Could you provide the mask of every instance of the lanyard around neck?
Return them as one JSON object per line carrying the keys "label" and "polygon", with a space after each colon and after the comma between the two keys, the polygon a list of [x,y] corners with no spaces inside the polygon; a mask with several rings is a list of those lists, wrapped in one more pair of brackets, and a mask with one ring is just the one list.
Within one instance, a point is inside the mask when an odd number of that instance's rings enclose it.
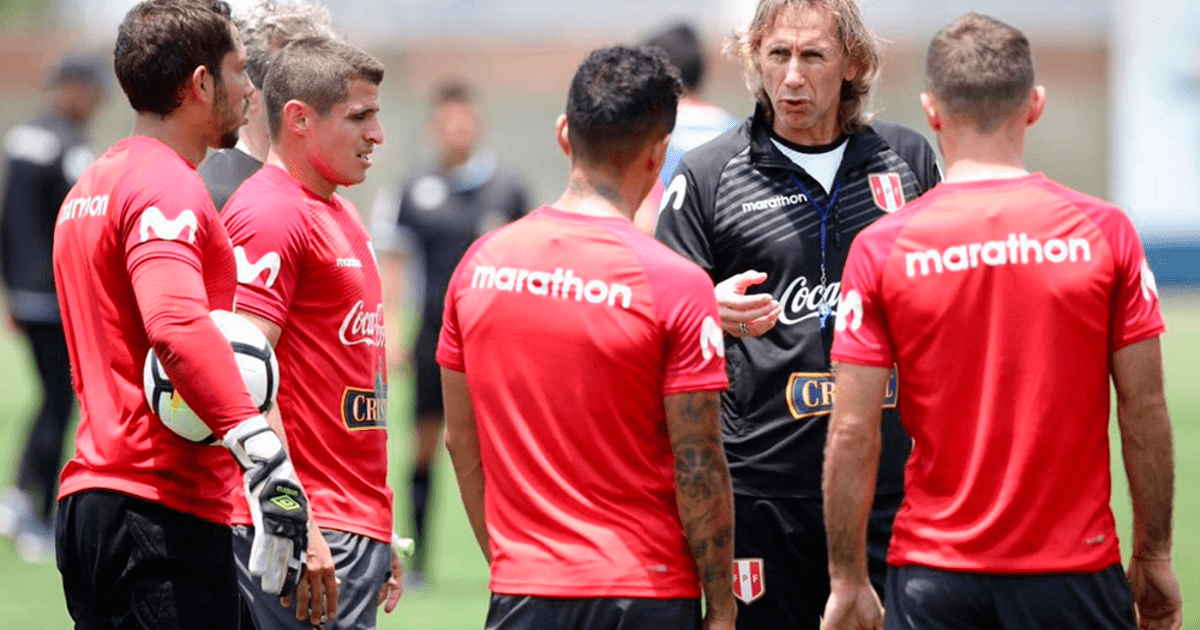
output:
{"label": "lanyard around neck", "polygon": [[[834,208],[843,186],[843,182],[840,178],[835,181],[833,192],[830,196],[828,204],[823,207],[795,174],[789,174],[793,182],[816,210],[820,219],[820,260],[821,284],[824,288],[827,284],[827,278],[828,220]],[[821,329],[825,330],[831,323],[832,308],[825,290],[822,295],[826,295],[818,306],[819,321]]]}

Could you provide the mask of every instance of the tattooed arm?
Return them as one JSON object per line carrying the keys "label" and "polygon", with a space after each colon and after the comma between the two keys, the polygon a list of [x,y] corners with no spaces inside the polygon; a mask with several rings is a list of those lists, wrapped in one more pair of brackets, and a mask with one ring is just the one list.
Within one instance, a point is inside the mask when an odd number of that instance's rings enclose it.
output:
{"label": "tattooed arm", "polygon": [[705,630],[733,628],[736,611],[732,593],[733,517],[732,491],[728,468],[721,441],[718,414],[718,392],[707,391],[671,395],[664,398],[668,431],[674,456],[677,503],[685,533],[699,573],[706,600]]}

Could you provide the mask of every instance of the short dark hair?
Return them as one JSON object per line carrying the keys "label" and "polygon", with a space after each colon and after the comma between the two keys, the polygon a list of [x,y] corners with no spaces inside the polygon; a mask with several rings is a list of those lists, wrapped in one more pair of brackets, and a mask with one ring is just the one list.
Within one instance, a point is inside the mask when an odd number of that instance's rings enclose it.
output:
{"label": "short dark hair", "polygon": [[102,91],[107,88],[108,77],[104,62],[97,58],[89,56],[70,56],[61,60],[50,75],[47,81],[47,87],[54,87],[62,84],[73,83],[86,84]]}
{"label": "short dark hair", "polygon": [[1021,31],[996,19],[976,13],[967,13],[935,35],[928,48],[926,75],[928,90],[938,99],[947,115],[969,121],[982,133],[990,133],[1026,103],[1035,80],[1029,41]]}
{"label": "short dark hair", "polygon": [[291,100],[298,100],[312,106],[320,116],[324,116],[337,104],[345,100],[349,93],[349,83],[353,80],[364,80],[376,85],[381,84],[384,74],[384,67],[379,61],[367,53],[351,45],[328,38],[315,37],[298,40],[284,47],[271,63],[264,81],[264,94],[272,138],[277,138],[281,125],[284,105]]}
{"label": "short dark hair", "polygon": [[438,85],[434,90],[430,102],[433,109],[437,108],[446,103],[452,103],[475,104],[477,100],[474,88],[464,81],[457,79],[449,79]]}
{"label": "short dark hair", "polygon": [[659,47],[665,52],[671,64],[678,69],[683,86],[688,91],[697,90],[702,80],[705,69],[704,52],[696,32],[689,24],[681,22],[645,39],[643,45]]}
{"label": "short dark hair", "polygon": [[114,66],[118,80],[134,111],[166,116],[176,110],[183,101],[183,89],[197,68],[205,65],[216,80],[216,90],[221,88],[222,63],[225,56],[235,49],[229,5],[220,0],[147,0],[130,9],[120,26],[114,50]]}
{"label": "short dark hair", "polygon": [[669,134],[674,127],[678,103],[682,90],[678,73],[660,49],[644,47],[616,46],[592,51],[579,67],[570,87],[566,107],[570,144],[573,154],[587,162],[624,166],[648,143]]}

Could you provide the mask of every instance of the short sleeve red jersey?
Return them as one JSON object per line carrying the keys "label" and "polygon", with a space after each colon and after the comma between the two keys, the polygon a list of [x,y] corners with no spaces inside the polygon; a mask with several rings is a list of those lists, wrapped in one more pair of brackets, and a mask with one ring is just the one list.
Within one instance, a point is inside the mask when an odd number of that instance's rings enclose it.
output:
{"label": "short sleeve red jersey", "polygon": [[[188,354],[193,360],[180,368],[189,373],[186,379],[174,379],[182,391],[191,383],[196,395],[183,392],[193,409],[221,435],[238,422],[258,414],[236,373],[232,352],[213,352],[223,340],[206,316],[210,309],[232,310],[237,273],[228,236],[195,169],[168,146],[147,137],[131,137],[118,143],[87,169],[65,199],[58,215],[54,241],[54,271],[81,415],[74,456],[63,469],[60,497],[91,489],[109,489],[143,498],[216,522],[228,523],[232,495],[239,494],[237,466],[224,448],[194,445],[173,434],[148,408],[143,388],[143,367],[157,321],[143,321],[144,314],[192,312],[192,323],[171,339],[173,354]],[[166,260],[195,271],[195,278],[178,278],[180,285],[156,287],[153,304],[139,303],[134,287]],[[170,375],[180,357],[164,359]],[[187,283],[201,287],[190,293],[179,288]]]}
{"label": "short sleeve red jersey", "polygon": [[485,516],[491,543],[491,589],[494,593],[551,597],[697,598],[700,584],[679,517],[675,496],[673,456],[668,437],[663,401],[666,394],[725,389],[724,348],[711,281],[699,268],[638,231],[627,220],[584,217],[546,207],[477,241],[463,258],[449,285],[437,358],[442,367],[466,373],[478,429],[485,480]]}
{"label": "short sleeve red jersey", "polygon": [[[283,329],[275,349],[280,368],[279,408],[297,473],[307,493],[318,526],[390,542],[392,528],[392,493],[387,483],[386,374],[381,283],[372,245],[356,208],[336,194],[329,201],[309,191],[283,169],[269,163],[240,186],[221,213],[232,240],[238,267],[238,309],[263,317]],[[243,500],[236,503],[234,523],[250,524],[250,516]]]}
{"label": "short sleeve red jersey", "polygon": [[1156,286],[1137,236],[1127,217],[1117,208],[1033,174],[1024,178],[939,185],[909,207],[874,224],[855,239],[846,267],[832,355],[837,362],[884,367],[897,364],[900,418],[915,443],[906,470],[906,497],[895,521],[888,562],[960,571],[998,573],[1093,572],[1119,562],[1118,541],[1110,508],[1109,371],[1111,352],[1163,333]]}

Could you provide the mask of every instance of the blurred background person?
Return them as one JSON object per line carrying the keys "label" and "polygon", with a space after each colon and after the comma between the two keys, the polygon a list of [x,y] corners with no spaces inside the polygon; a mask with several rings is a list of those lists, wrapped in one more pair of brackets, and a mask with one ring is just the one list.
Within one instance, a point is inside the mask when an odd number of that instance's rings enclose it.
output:
{"label": "blurred background person", "polygon": [[8,171],[0,220],[0,258],[10,318],[29,343],[43,391],[41,403],[31,423],[18,469],[15,487],[8,489],[0,501],[0,534],[15,538],[19,555],[29,561],[49,560],[53,553],[53,527],[50,519],[56,500],[64,438],[74,404],[69,361],[53,280],[52,239],[58,208],[82,171],[94,160],[87,138],[90,124],[106,97],[106,72],[98,60],[78,56],[61,61],[47,84],[45,111],[30,122],[9,130],[4,142]]}
{"label": "blurred background person", "polygon": [[323,6],[302,0],[257,0],[243,12],[234,16],[246,48],[247,60],[247,74],[255,88],[250,98],[247,116],[249,122],[241,129],[238,143],[235,147],[214,152],[199,166],[198,170],[218,210],[222,210],[229,198],[241,183],[259,170],[268,156],[270,140],[265,101],[262,91],[263,83],[271,61],[277,52],[291,42],[308,37],[321,37],[336,39],[328,9]]}
{"label": "blurred background person", "polygon": [[661,48],[679,71],[685,93],[679,103],[677,118],[660,178],[635,215],[635,223],[644,233],[652,235],[664,189],[684,154],[734,127],[739,122],[724,109],[700,100],[700,91],[706,72],[705,52],[695,29],[688,22],[678,22],[646,38],[642,44]]}
{"label": "blurred background person", "polygon": [[455,267],[472,242],[481,235],[522,216],[529,208],[527,188],[521,179],[499,168],[497,156],[478,147],[483,129],[483,118],[474,88],[459,80],[447,80],[434,90],[428,127],[435,154],[433,161],[416,167],[405,179],[392,203],[377,203],[373,217],[387,306],[394,308],[401,303],[411,266],[417,269],[413,276],[424,278],[422,304],[415,344],[406,343],[411,325],[405,309],[386,319],[396,323],[387,341],[392,365],[410,364],[415,372],[415,409],[412,453],[411,502],[416,552],[404,575],[412,588],[424,585],[428,548],[427,517],[431,496],[431,471],[443,425],[443,408],[439,369],[435,357],[446,289]]}

